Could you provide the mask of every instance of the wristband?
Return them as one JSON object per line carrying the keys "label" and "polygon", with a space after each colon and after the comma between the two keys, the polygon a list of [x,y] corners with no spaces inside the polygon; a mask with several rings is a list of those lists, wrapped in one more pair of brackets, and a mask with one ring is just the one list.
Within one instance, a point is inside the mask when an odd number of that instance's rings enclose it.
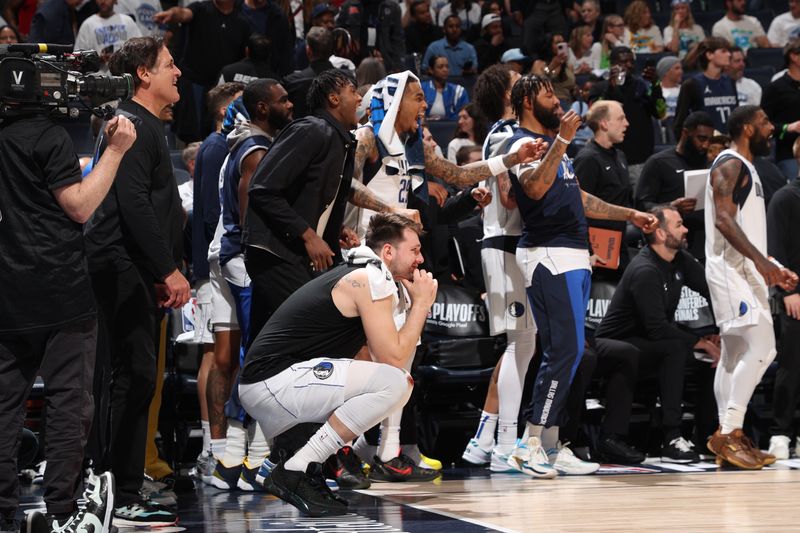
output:
{"label": "wristband", "polygon": [[503,161],[503,156],[496,156],[486,160],[490,173],[495,176],[500,174],[508,170]]}
{"label": "wristband", "polygon": [[557,133],[556,140],[561,142],[565,144],[566,145],[570,145],[571,141],[569,141],[564,138],[558,134]]}

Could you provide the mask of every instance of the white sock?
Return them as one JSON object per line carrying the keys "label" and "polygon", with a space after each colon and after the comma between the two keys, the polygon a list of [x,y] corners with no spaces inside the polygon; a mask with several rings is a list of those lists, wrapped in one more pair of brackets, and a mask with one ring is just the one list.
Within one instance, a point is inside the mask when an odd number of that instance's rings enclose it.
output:
{"label": "white sock", "polygon": [[270,453],[269,446],[258,423],[253,419],[248,427],[248,444],[247,467],[251,469],[260,467],[264,460]]}
{"label": "white sock", "polygon": [[229,467],[242,464],[246,454],[247,433],[243,426],[242,422],[233,419],[229,419],[226,434],[226,440],[224,454],[222,458],[222,462],[224,466]]}
{"label": "white sock", "polygon": [[721,422],[721,434],[727,434],[735,430],[743,427],[744,417],[745,419],[746,408],[740,407],[729,403],[727,408],[725,411],[724,416]]}
{"label": "white sock", "polygon": [[381,429],[380,444],[378,448],[377,455],[382,462],[387,462],[394,458],[399,456],[400,450],[400,426],[390,426],[382,424]]}
{"label": "white sock", "polygon": [[201,420],[201,426],[203,442],[203,452],[210,455],[211,453],[210,425],[208,420]]}
{"label": "white sock", "polygon": [[498,421],[498,414],[482,411],[478,428],[474,437],[478,442],[480,448],[486,451],[492,450],[495,438],[495,432]]}
{"label": "white sock", "polygon": [[371,463],[374,457],[377,453],[377,447],[369,444],[363,433],[352,445],[353,449],[360,458],[366,461]]}
{"label": "white sock", "polygon": [[516,444],[518,427],[516,418],[512,421],[504,420],[499,420],[497,432],[497,442],[496,447],[501,454],[507,454],[511,452]]}
{"label": "white sock", "polygon": [[545,451],[549,451],[553,449],[557,449],[558,445],[559,435],[559,426],[550,426],[552,427],[545,428],[542,432],[542,445]]}
{"label": "white sock", "polygon": [[216,458],[220,458],[224,455],[226,444],[226,438],[220,439],[210,439],[209,444],[209,448],[212,456]]}
{"label": "white sock", "polygon": [[322,463],[344,445],[344,442],[338,434],[334,431],[329,422],[326,422],[309,440],[307,444],[298,450],[293,457],[286,461],[285,466],[286,470],[306,472],[309,463],[313,462]]}

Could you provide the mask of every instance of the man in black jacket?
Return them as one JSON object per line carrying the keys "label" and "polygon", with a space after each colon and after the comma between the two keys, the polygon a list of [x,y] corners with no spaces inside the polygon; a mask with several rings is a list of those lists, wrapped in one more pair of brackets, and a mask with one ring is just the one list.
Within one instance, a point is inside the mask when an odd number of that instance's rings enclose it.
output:
{"label": "man in black jacket", "polygon": [[630,263],[617,287],[606,314],[598,328],[595,336],[600,368],[606,367],[608,360],[616,363],[608,382],[616,385],[608,387],[600,451],[612,460],[633,456],[621,438],[627,431],[637,374],[656,371],[659,380],[664,440],[661,460],[683,463],[698,461],[699,457],[692,445],[681,436],[681,405],[685,365],[695,349],[704,350],[717,361],[719,357],[718,337],[700,337],[677,326],[674,318],[684,284],[708,299],[709,295],[703,266],[685,251],[687,229],[683,224],[679,212],[671,206],[659,206],[650,211],[660,220],[658,228],[646,236],[648,244]]}
{"label": "man in black jacket", "polygon": [[174,524],[178,517],[163,506],[142,498],[139,491],[143,482],[148,413],[156,382],[157,342],[163,308],[180,308],[188,301],[191,287],[179,269],[182,262],[183,213],[159,114],[164,107],[178,101],[177,80],[181,73],[162,41],[149,37],[129,39],[112,58],[108,67],[114,75],[132,74],[135,88],[134,98],[119,105],[118,113],[131,117],[136,127],[137,139],[120,164],[115,183],[84,231],[93,288],[108,339],[112,372],[109,456],[111,469],[117,480],[114,520],[117,525],[160,526]]}
{"label": "man in black jacket", "polygon": [[410,9],[411,21],[405,29],[406,52],[410,54],[415,53],[422,57],[429,44],[434,41],[443,38],[443,30],[434,24],[431,16],[430,3],[426,0],[416,0],[411,5]]}
{"label": "man in black jacket", "polygon": [[784,56],[787,67],[786,74],[769,84],[766,88],[763,95],[761,105],[775,126],[776,149],[775,160],[788,180],[794,180],[798,175],[798,165],[792,154],[792,147],[800,132],[800,39],[793,39],[784,48]]}
{"label": "man in black jacket", "polygon": [[293,114],[296,119],[302,118],[314,111],[313,109],[308,109],[306,99],[310,87],[315,77],[325,71],[335,68],[329,60],[334,51],[334,40],[330,31],[322,27],[312,27],[308,32],[306,38],[306,51],[309,61],[309,66],[305,69],[296,71],[288,75],[283,79],[282,84],[286,90],[293,105]]}

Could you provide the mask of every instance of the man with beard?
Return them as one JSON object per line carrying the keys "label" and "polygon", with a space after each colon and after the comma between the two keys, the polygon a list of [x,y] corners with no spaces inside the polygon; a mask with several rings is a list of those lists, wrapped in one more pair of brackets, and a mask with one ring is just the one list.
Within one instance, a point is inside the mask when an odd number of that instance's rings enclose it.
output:
{"label": "man with beard", "polygon": [[[538,162],[517,165],[510,173],[512,187],[523,221],[523,233],[516,250],[517,262],[524,275],[527,293],[539,331],[543,352],[541,366],[535,382],[531,408],[526,412],[527,449],[517,448],[509,458],[509,464],[532,477],[551,478],[558,474],[554,464],[561,454],[570,452],[558,442],[558,427],[565,422],[564,411],[574,375],[583,355],[584,343],[584,316],[589,297],[591,268],[589,263],[587,217],[606,220],[626,220],[647,231],[652,231],[658,222],[654,216],[627,208],[611,205],[581,190],[566,151],[582,121],[574,111],[564,113],[549,81],[536,76],[524,76],[512,87],[512,104],[520,126],[509,141],[511,153],[531,139],[540,139],[550,146],[546,156]],[[546,133],[557,128],[559,132],[554,139]]]}
{"label": "man with beard", "polygon": [[665,150],[652,155],[646,162],[641,176],[637,184],[634,197],[636,209],[648,210],[667,203],[679,211],[689,232],[689,249],[693,256],[701,260],[705,257],[704,246],[705,235],[702,211],[695,211],[696,203],[695,198],[685,198],[684,171],[708,168],[707,152],[714,131],[714,123],[710,115],[703,111],[697,111],[690,114],[684,123],[679,140],[674,149]]}
{"label": "man with beard", "polygon": [[595,339],[601,368],[608,367],[606,410],[599,450],[610,461],[620,461],[613,443],[627,434],[636,379],[639,375],[656,374],[659,378],[663,434],[662,461],[686,463],[698,461],[699,457],[692,444],[681,436],[681,408],[685,364],[692,358],[694,350],[706,350],[715,360],[719,358],[718,337],[700,337],[676,325],[675,314],[684,284],[707,298],[709,294],[702,265],[686,251],[688,227],[684,226],[678,208],[663,204],[649,211],[659,220],[658,228],[646,236],[648,244],[631,261],[617,287],[606,314],[597,330]]}
{"label": "man with beard", "polygon": [[734,110],[728,122],[728,128],[733,142],[731,148],[721,152],[713,163],[705,200],[706,252],[706,274],[716,321],[721,333],[721,358],[715,375],[715,393],[719,413],[720,427],[709,440],[707,446],[717,457],[718,464],[730,464],[743,469],[759,469],[775,461],[775,457],[756,448],[742,430],[746,409],[753,392],[776,354],[774,333],[768,297],[769,286],[777,285],[784,290],[792,290],[797,285],[798,276],[767,256],[766,215],[763,188],[753,162],[754,157],[770,153],[769,141],[774,129],[766,113],[758,106],[743,106]]}
{"label": "man with beard", "polygon": [[[241,230],[242,214],[247,210],[250,179],[280,130],[291,122],[293,106],[285,89],[276,80],[267,78],[253,81],[246,86],[241,97],[243,106],[249,117],[249,122],[239,123],[227,137],[230,152],[222,169],[221,203],[222,207],[220,250],[219,255],[220,266],[236,305],[236,314],[241,333],[240,366],[243,362],[245,348],[248,344],[251,293],[250,280],[245,267]],[[230,407],[226,409],[227,418],[237,420],[228,425],[225,454],[216,465],[212,483],[216,488],[252,490],[256,487],[255,477],[267,452],[266,445],[257,424],[250,424],[249,446],[245,447],[245,437],[242,422],[244,414],[238,404],[235,384],[224,388],[233,391]],[[230,375],[217,374],[214,367],[209,374],[209,386],[214,387],[224,386],[223,380],[232,380],[236,369],[235,365]],[[248,457],[243,456],[247,447]]]}
{"label": "man with beard", "polygon": [[[423,260],[420,250],[419,225],[397,214],[378,213],[371,219],[366,239],[369,258],[363,261],[349,261],[324,273],[297,290],[281,305],[251,345],[241,374],[240,399],[247,412],[259,422],[267,438],[271,438],[301,423],[317,422],[325,424],[289,459],[281,460],[264,483],[268,490],[310,516],[341,515],[347,513],[347,502],[331,494],[322,476],[321,463],[350,441],[402,407],[410,396],[414,379],[403,369],[411,358],[437,291],[437,283],[430,273],[417,269]],[[395,324],[394,311],[399,305],[407,310],[405,323],[398,329]],[[356,357],[366,347],[371,357]],[[397,281],[405,288],[398,291]]]}

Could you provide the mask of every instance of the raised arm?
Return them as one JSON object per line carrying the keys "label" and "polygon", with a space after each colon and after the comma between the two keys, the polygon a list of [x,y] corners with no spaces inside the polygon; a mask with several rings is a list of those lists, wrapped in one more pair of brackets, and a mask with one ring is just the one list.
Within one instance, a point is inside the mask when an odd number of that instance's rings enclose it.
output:
{"label": "raised arm", "polygon": [[493,158],[505,168],[494,172],[490,169],[490,160],[471,163],[460,167],[435,153],[435,144],[426,142],[424,146],[425,158],[425,171],[457,187],[463,187],[475,184],[493,175],[503,172],[507,169],[522,163],[532,162],[540,158],[547,145],[538,139],[522,145],[517,152]]}
{"label": "raised arm", "polygon": [[529,169],[521,173],[518,179],[527,196],[538,201],[547,193],[557,177],[559,167],[568,146],[574,137],[577,130],[581,123],[580,116],[571,109],[562,116],[558,138],[550,148],[545,156],[535,168]]}
{"label": "raised arm", "polygon": [[730,158],[713,169],[710,176],[715,212],[715,227],[732,246],[743,255],[753,261],[757,270],[761,273],[768,285],[779,285],[787,290],[793,289],[797,281],[794,275],[794,283],[791,283],[792,275],[787,269],[779,267],[762,254],[752,243],[736,221],[738,208],[733,198],[734,191],[738,190],[746,186],[751,178],[743,173],[743,163],[737,158]]}

